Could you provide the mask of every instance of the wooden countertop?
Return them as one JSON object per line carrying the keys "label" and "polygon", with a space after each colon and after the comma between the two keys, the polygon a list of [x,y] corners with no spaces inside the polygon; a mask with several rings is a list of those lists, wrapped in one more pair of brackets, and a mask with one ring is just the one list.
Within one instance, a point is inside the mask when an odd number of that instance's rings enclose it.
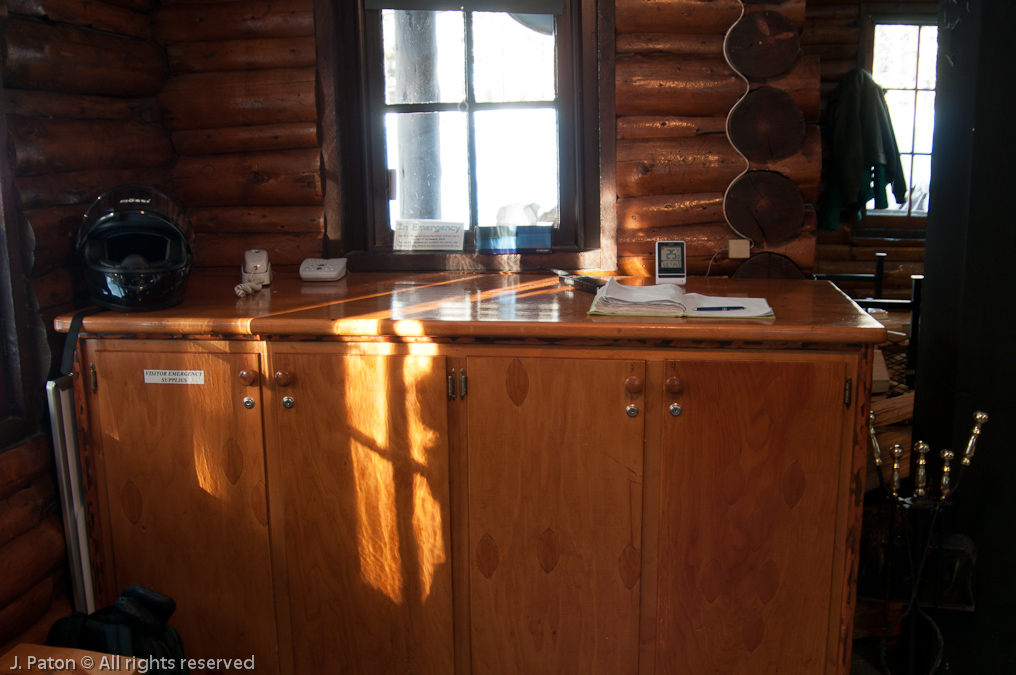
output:
{"label": "wooden countertop", "polygon": [[[81,332],[91,334],[284,336],[288,335],[411,338],[447,338],[476,337],[570,339],[645,339],[878,343],[884,339],[885,329],[829,282],[797,280],[741,280],[721,278],[690,278],[685,289],[707,295],[765,297],[774,311],[775,319],[705,319],[593,316],[586,314],[593,296],[564,285],[550,274],[400,273],[351,273],[337,282],[303,283],[295,272],[277,272],[272,284],[251,296],[237,298],[233,290],[239,275],[231,270],[197,270],[192,274],[184,302],[165,310],[131,313],[105,311],[85,317]],[[73,314],[57,317],[56,330],[67,332]],[[618,278],[626,283],[645,284],[652,280]]]}

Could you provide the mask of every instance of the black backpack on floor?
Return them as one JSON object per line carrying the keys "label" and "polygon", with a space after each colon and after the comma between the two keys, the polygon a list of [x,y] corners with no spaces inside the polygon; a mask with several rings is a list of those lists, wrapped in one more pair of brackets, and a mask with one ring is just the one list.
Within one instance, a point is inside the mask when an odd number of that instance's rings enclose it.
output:
{"label": "black backpack on floor", "polygon": [[89,615],[77,612],[56,621],[48,634],[47,645],[83,649],[126,657],[133,657],[148,661],[147,672],[171,675],[190,675],[185,660],[182,638],[177,631],[167,623],[177,604],[172,598],[140,586],[129,586],[113,605],[96,611]]}

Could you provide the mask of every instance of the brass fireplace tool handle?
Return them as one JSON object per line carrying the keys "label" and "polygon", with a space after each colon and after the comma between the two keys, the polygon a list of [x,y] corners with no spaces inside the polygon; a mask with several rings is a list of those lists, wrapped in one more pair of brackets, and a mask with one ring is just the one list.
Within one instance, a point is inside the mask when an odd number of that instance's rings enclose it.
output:
{"label": "brass fireplace tool handle", "polygon": [[[890,451],[893,458],[893,464],[890,482],[886,485],[881,469],[883,463],[882,454],[875,431],[875,414],[870,412],[868,420],[868,429],[871,442],[874,462],[878,470],[879,479],[884,489],[901,502],[910,503],[910,499],[899,498],[901,475],[901,460],[905,450],[899,445],[894,445]],[[914,498],[925,498],[928,494],[928,479],[926,455],[930,452],[929,444],[919,440],[913,446],[918,455],[916,466],[915,487]],[[958,487],[958,475],[954,478],[952,462],[957,456],[952,450],[945,449],[939,453],[943,461],[941,481],[939,488],[939,499],[945,501]],[[981,432],[981,428],[988,420],[988,415],[979,411],[974,414],[975,423],[960,463],[964,467],[970,466]]]}

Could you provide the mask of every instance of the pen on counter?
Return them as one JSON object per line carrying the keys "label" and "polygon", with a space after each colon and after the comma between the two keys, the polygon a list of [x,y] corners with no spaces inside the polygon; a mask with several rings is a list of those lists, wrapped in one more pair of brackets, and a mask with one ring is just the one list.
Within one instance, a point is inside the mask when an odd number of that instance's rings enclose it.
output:
{"label": "pen on counter", "polygon": [[742,306],[717,306],[713,307],[699,307],[694,310],[699,312],[710,311],[728,311],[743,310],[746,308]]}

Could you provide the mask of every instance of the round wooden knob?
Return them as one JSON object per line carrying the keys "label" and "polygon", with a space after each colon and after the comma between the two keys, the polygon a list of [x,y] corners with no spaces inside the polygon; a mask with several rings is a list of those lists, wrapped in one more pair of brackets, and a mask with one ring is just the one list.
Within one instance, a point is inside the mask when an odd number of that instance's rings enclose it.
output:
{"label": "round wooden knob", "polygon": [[641,394],[644,387],[642,379],[634,375],[630,375],[625,382],[625,387],[626,391],[634,395]]}
{"label": "round wooden knob", "polygon": [[238,378],[241,383],[246,386],[252,386],[257,382],[258,376],[258,372],[244,369],[239,371]]}
{"label": "round wooden knob", "polygon": [[667,379],[665,383],[665,389],[667,394],[671,396],[680,396],[683,392],[683,382],[678,376],[672,376]]}
{"label": "round wooden knob", "polygon": [[287,371],[283,371],[279,370],[274,375],[274,380],[277,385],[281,387],[285,387],[289,386],[293,382],[293,377]]}

